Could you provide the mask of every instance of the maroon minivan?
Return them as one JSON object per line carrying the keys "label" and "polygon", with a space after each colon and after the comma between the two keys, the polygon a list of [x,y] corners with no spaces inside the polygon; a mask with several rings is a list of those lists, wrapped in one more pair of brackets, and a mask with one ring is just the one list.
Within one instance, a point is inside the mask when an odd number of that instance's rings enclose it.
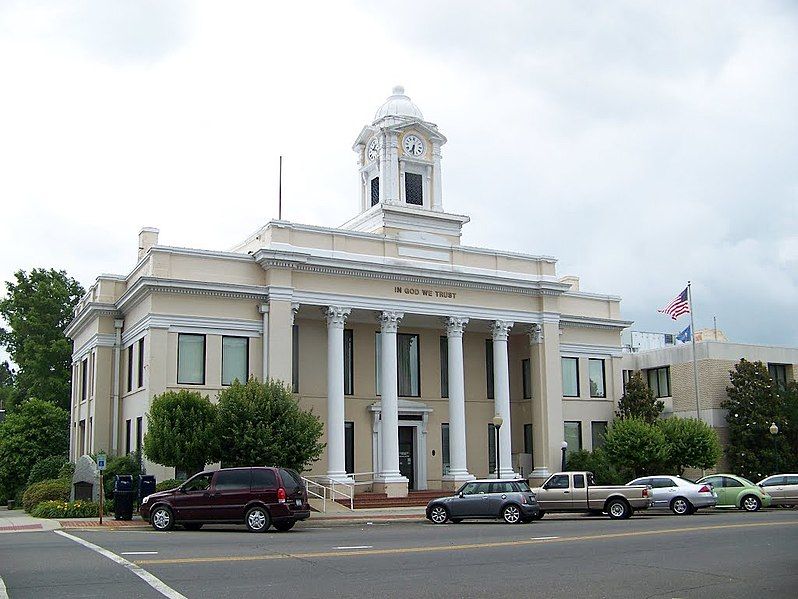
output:
{"label": "maroon minivan", "polygon": [[284,532],[290,530],[297,521],[307,519],[310,515],[306,489],[299,475],[291,469],[270,467],[242,467],[203,472],[194,476],[175,489],[151,494],[142,501],[139,514],[158,531],[168,531],[176,524],[180,524],[188,530],[199,530],[205,523],[244,523],[251,532],[265,532],[273,524],[278,531]]}

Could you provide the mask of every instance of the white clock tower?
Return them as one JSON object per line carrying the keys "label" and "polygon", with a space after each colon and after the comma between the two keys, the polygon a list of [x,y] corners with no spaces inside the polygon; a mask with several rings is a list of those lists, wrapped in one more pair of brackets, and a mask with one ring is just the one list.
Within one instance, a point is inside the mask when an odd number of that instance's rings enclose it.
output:
{"label": "white clock tower", "polygon": [[459,243],[462,225],[469,221],[468,217],[443,213],[441,175],[441,148],[447,141],[435,124],[424,120],[422,112],[404,92],[404,87],[397,86],[376,113],[373,122],[361,130],[352,149],[357,153],[360,184],[360,214],[342,227],[350,229],[396,235],[406,238],[421,236],[432,242],[436,236],[441,241]]}

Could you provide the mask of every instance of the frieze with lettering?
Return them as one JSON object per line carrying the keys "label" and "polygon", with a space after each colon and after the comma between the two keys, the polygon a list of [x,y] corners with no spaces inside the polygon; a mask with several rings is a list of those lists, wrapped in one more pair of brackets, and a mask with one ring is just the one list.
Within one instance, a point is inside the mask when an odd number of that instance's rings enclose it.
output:
{"label": "frieze with lettering", "polygon": [[402,286],[398,285],[394,287],[394,292],[398,294],[413,296],[424,297],[441,300],[454,300],[457,294],[454,292],[429,288],[421,288]]}

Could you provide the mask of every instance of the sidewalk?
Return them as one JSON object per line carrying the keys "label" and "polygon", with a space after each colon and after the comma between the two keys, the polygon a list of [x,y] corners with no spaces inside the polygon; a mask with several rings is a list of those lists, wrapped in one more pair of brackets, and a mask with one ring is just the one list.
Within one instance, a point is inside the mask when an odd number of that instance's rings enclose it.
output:
{"label": "sidewalk", "polygon": [[8,510],[4,505],[0,509],[0,534],[8,533],[38,531],[44,531],[55,530],[61,528],[60,523],[56,520],[33,518],[21,509],[17,510]]}

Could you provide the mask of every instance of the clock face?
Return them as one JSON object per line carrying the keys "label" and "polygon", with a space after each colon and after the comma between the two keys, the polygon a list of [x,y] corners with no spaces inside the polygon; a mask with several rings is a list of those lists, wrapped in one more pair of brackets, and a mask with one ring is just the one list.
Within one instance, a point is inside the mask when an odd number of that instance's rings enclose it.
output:
{"label": "clock face", "polygon": [[411,156],[419,157],[423,155],[425,150],[423,141],[417,135],[409,135],[404,138],[403,148],[406,155]]}
{"label": "clock face", "polygon": [[368,145],[367,150],[367,157],[369,161],[373,161],[377,159],[378,155],[378,141],[376,137],[372,138]]}

